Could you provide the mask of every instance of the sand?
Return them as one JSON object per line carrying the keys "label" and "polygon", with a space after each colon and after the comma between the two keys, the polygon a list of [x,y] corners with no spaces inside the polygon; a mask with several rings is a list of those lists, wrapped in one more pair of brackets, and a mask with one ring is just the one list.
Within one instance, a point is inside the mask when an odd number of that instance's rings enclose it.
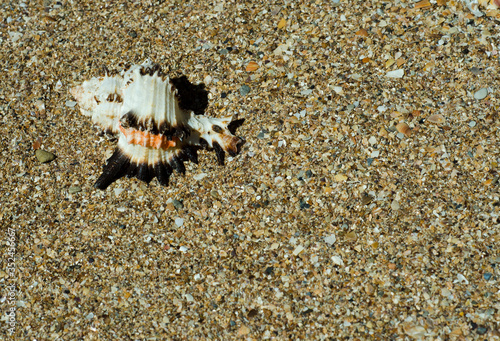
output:
{"label": "sand", "polygon": [[[499,52],[500,48],[498,12],[492,10],[477,18],[461,3],[454,1],[276,1],[275,2],[81,1],[6,2],[0,6],[1,69],[0,85],[1,145],[0,172],[1,272],[2,339],[26,340],[172,340],[176,339],[315,340],[500,340],[500,213]],[[206,115],[221,117],[235,115],[246,120],[237,133],[247,140],[239,155],[227,158],[225,167],[218,166],[214,153],[201,152],[199,165],[188,163],[186,175],[173,174],[169,188],[122,177],[104,192],[92,187],[117,144],[80,112],[68,89],[102,73],[103,67],[120,70],[125,63],[140,63],[149,57],[172,76],[186,75],[193,83],[204,82],[210,94]]]}

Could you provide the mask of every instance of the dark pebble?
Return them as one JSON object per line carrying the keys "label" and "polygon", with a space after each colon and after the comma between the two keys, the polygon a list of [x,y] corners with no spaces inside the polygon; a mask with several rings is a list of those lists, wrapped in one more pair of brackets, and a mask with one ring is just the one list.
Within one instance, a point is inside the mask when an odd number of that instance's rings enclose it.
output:
{"label": "dark pebble", "polygon": [[182,201],[176,200],[174,199],[172,202],[173,206],[178,210],[182,209],[184,206]]}
{"label": "dark pebble", "polygon": [[248,313],[247,317],[248,316],[250,318],[252,318],[258,315],[258,310],[256,309],[251,309]]}
{"label": "dark pebble", "polygon": [[302,200],[300,200],[300,209],[307,209],[311,207],[311,205]]}
{"label": "dark pebble", "polygon": [[265,269],[265,273],[268,275],[272,275],[274,272],[274,267],[268,267]]}
{"label": "dark pebble", "polygon": [[482,335],[486,334],[488,330],[488,328],[483,326],[479,326],[476,331],[477,334]]}

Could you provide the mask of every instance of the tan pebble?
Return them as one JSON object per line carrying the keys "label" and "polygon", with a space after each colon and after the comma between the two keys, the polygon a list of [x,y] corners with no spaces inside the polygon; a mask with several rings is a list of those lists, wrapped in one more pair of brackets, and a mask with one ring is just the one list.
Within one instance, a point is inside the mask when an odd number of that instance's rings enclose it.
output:
{"label": "tan pebble", "polygon": [[278,29],[281,29],[285,27],[286,25],[286,19],[284,18],[282,18],[278,24]]}
{"label": "tan pebble", "polygon": [[36,157],[40,163],[47,163],[53,161],[56,157],[56,155],[50,152],[45,151],[40,149],[37,149],[35,152]]}
{"label": "tan pebble", "polygon": [[336,174],[335,177],[334,177],[337,182],[339,182],[347,180],[347,176],[342,174]]}
{"label": "tan pebble", "polygon": [[426,8],[431,6],[431,4],[429,0],[423,0],[415,4],[414,8],[417,9]]}
{"label": "tan pebble", "polygon": [[375,289],[369,282],[367,285],[366,283],[365,290],[368,295],[373,295],[375,291]]}
{"label": "tan pebble", "polygon": [[412,337],[416,339],[422,339],[427,331],[426,330],[425,328],[421,326],[416,326],[410,327],[405,326],[404,329],[405,333],[411,337]]}
{"label": "tan pebble", "polygon": [[39,137],[38,136],[37,140],[34,141],[32,145],[33,149],[35,150],[40,149],[41,145],[41,138]]}
{"label": "tan pebble", "polygon": [[247,326],[243,325],[239,328],[238,332],[238,336],[244,336],[250,333],[250,329]]}
{"label": "tan pebble", "polygon": [[439,124],[443,124],[445,121],[444,116],[440,114],[435,114],[427,117],[427,121],[432,123]]}
{"label": "tan pebble", "polygon": [[487,186],[491,185],[492,181],[493,183],[493,179],[489,179],[483,182],[484,187],[485,186]]}
{"label": "tan pebble", "polygon": [[327,194],[329,194],[333,192],[333,189],[330,187],[325,187],[324,189],[324,193]]}
{"label": "tan pebble", "polygon": [[386,69],[387,68],[391,66],[396,62],[395,60],[391,58],[392,59],[387,60],[385,64]]}
{"label": "tan pebble", "polygon": [[409,136],[411,133],[411,128],[408,126],[409,125],[403,122],[401,122],[396,125],[396,127],[397,131],[404,134],[404,135]]}
{"label": "tan pebble", "polygon": [[362,204],[365,205],[369,204],[373,199],[371,195],[367,194],[363,194],[362,198],[361,199]]}
{"label": "tan pebble", "polygon": [[388,133],[386,129],[385,128],[381,128],[378,134],[380,134],[378,135],[386,138],[388,137]]}
{"label": "tan pebble", "polygon": [[388,265],[389,269],[394,270],[396,269],[396,264],[392,263],[389,263]]}
{"label": "tan pebble", "polygon": [[461,328],[457,328],[452,331],[451,332],[449,335],[452,336],[458,336],[462,335],[462,332]]}
{"label": "tan pebble", "polygon": [[246,71],[249,72],[257,70],[259,67],[259,66],[256,62],[250,61],[252,62],[249,62],[246,68]]}
{"label": "tan pebble", "polygon": [[369,34],[368,33],[365,29],[361,29],[357,31],[356,34],[356,35],[364,37],[368,37]]}
{"label": "tan pebble", "polygon": [[345,235],[345,239],[349,241],[352,241],[357,239],[357,236],[355,232],[353,231],[350,232]]}

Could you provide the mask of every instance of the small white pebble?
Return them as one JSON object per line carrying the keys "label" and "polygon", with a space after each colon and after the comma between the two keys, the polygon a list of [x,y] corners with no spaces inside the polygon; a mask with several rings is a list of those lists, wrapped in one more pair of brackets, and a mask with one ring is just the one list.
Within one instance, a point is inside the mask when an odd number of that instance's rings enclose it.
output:
{"label": "small white pebble", "polygon": [[199,173],[201,174],[197,174],[192,177],[196,180],[200,180],[206,177],[207,175],[207,173]]}
{"label": "small white pebble", "polygon": [[339,256],[332,256],[332,260],[336,265],[343,266],[344,264],[342,258]]}
{"label": "small white pebble", "polygon": [[386,75],[386,77],[393,78],[402,78],[404,75],[404,69],[398,69],[396,70],[387,72]]}
{"label": "small white pebble", "polygon": [[332,245],[336,242],[336,236],[333,234],[331,234],[331,235],[324,238],[324,240],[327,244]]}

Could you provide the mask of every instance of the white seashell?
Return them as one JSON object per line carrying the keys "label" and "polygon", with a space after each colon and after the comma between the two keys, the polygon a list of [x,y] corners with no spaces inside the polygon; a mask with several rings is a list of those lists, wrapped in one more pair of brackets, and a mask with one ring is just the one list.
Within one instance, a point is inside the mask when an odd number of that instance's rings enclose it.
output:
{"label": "white seashell", "polygon": [[158,65],[147,61],[145,63],[126,68],[118,74],[111,75],[107,72],[106,76],[85,81],[82,85],[74,87],[70,91],[79,104],[82,114],[89,116],[107,132],[119,134],[118,145],[114,153],[108,160],[103,173],[94,186],[104,190],[117,179],[125,175],[149,182],[156,176],[161,185],[168,185],[168,181],[173,169],[181,173],[185,172],[184,161],[190,160],[197,163],[197,150],[203,148],[215,150],[218,162],[223,165],[225,152],[235,157],[245,140],[233,135],[235,129],[242,124],[243,120],[233,120],[229,117],[220,119],[202,115],[208,103],[208,95],[203,84],[192,85],[185,76],[171,79],[162,73]]}

